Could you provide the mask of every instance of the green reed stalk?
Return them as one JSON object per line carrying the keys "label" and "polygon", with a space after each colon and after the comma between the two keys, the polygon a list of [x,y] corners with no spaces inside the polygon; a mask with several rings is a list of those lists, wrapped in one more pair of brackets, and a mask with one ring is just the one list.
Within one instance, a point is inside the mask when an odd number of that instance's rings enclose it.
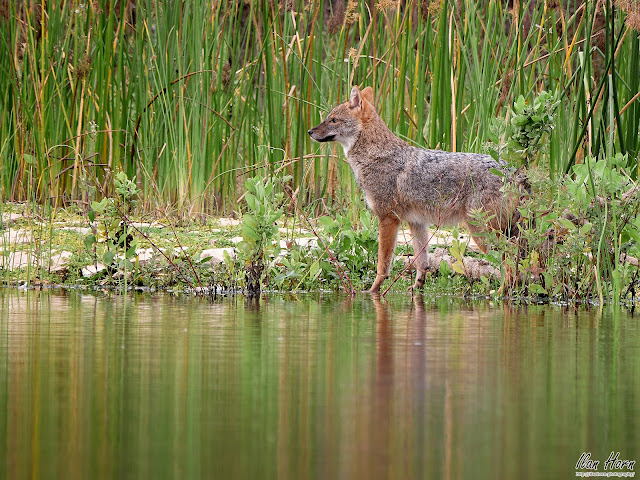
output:
{"label": "green reed stalk", "polygon": [[[560,2],[559,6],[528,0],[509,10],[502,1],[403,2],[401,8],[358,1],[354,10],[345,2],[346,19],[326,17],[323,3],[298,0],[283,5],[269,0],[184,2],[124,1],[77,2],[45,3],[46,15],[38,16],[31,1],[10,2],[10,16],[0,24],[0,45],[11,54],[0,57],[0,196],[4,201],[33,199],[58,205],[74,202],[86,207],[101,189],[87,190],[86,180],[95,177],[109,193],[113,171],[121,169],[138,178],[146,209],[169,204],[184,212],[234,210],[244,176],[284,167],[301,204],[359,202],[360,195],[340,149],[313,144],[306,133],[336,103],[346,99],[352,83],[374,86],[379,113],[396,133],[409,141],[435,148],[482,151],[495,119],[504,121],[514,100],[521,94],[531,99],[540,89],[555,92],[564,99],[556,111],[556,127],[549,139],[551,172],[567,172],[588,153],[604,152],[611,130],[614,135],[613,151],[629,151],[633,176],[637,173],[638,134],[640,41],[636,32],[626,30],[623,13],[609,3]],[[606,71],[612,74],[612,95],[604,94]],[[614,124],[609,123],[609,102],[613,102]],[[33,168],[35,182],[28,181],[27,169]],[[606,45],[601,47],[599,34],[606,36]]]}

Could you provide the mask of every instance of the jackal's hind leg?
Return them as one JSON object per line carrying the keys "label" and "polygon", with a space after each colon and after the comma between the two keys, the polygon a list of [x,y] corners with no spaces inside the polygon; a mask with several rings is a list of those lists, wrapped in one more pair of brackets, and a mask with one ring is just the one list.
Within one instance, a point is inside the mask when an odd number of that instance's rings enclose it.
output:
{"label": "jackal's hind leg", "polygon": [[486,254],[488,251],[486,242],[484,236],[486,229],[478,225],[475,225],[467,221],[464,225],[470,233],[476,245],[483,254]]}
{"label": "jackal's hind leg", "polygon": [[411,288],[414,289],[421,289],[424,285],[426,275],[428,268],[428,252],[429,230],[427,224],[410,223],[409,225],[413,238],[414,257],[415,257],[414,265],[417,271],[415,282]]}

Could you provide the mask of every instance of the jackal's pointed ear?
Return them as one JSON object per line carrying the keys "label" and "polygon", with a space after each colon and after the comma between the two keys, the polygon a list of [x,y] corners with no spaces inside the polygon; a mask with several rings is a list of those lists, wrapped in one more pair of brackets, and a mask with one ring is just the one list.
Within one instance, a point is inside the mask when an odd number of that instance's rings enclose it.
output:
{"label": "jackal's pointed ear", "polygon": [[352,89],[350,98],[349,103],[349,107],[352,109],[360,109],[362,106],[362,101],[363,101],[360,90],[356,85]]}
{"label": "jackal's pointed ear", "polygon": [[373,105],[374,93],[372,87],[368,86],[361,91],[361,96],[371,104]]}

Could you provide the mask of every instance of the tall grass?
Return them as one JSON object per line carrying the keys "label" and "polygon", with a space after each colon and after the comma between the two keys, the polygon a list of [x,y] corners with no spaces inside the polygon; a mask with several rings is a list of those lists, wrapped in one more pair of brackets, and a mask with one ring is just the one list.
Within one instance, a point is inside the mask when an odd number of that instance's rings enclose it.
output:
{"label": "tall grass", "polygon": [[640,114],[640,38],[629,19],[640,15],[633,2],[540,2],[528,1],[478,3],[468,0],[421,1],[332,2],[334,12],[323,1],[151,1],[46,2],[42,13],[32,1],[9,2],[6,18],[0,21],[0,47],[11,54],[0,56],[0,196],[3,201],[32,201],[60,205],[75,201],[83,205],[111,191],[114,171],[121,169],[138,180],[147,210],[165,204],[192,211],[214,212],[234,209],[245,176],[270,170],[291,174],[291,190],[300,204],[359,198],[341,151],[311,142],[306,133],[335,103],[345,100],[352,84],[373,85],[380,114],[397,134],[428,148],[482,151],[495,121],[508,121],[509,107],[520,94],[529,99],[543,89],[562,99],[555,113],[555,129],[548,138],[550,174],[563,175],[587,156],[628,152],[628,173],[637,176]]}

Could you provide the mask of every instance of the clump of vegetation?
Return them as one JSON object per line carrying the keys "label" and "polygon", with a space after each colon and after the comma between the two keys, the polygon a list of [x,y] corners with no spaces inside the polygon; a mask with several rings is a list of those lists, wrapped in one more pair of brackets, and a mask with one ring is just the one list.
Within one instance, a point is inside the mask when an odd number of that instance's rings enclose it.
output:
{"label": "clump of vegetation", "polygon": [[[124,172],[120,171],[114,176],[115,195],[111,197],[105,197],[100,201],[92,201],[91,209],[87,214],[93,232],[85,237],[84,242],[86,249],[93,257],[93,261],[96,268],[96,275],[103,276],[98,270],[98,259],[106,266],[106,273],[110,275],[112,281],[116,281],[116,277],[123,278],[126,284],[127,278],[127,272],[131,272],[134,266],[132,260],[136,255],[137,243],[130,231],[128,216],[135,206],[139,192],[134,179],[130,180]],[[99,240],[106,246],[106,250],[101,249],[100,256],[98,252]]]}
{"label": "clump of vegetation", "polygon": [[279,234],[277,222],[283,215],[282,203],[284,194],[275,192],[273,180],[254,177],[246,180],[244,199],[248,210],[243,214],[241,231],[243,240],[238,245],[238,260],[244,267],[246,288],[249,294],[255,295],[260,292],[270,266],[278,256],[280,252]]}
{"label": "clump of vegetation", "polygon": [[[378,240],[377,218],[372,215],[368,210],[363,209],[355,221],[350,220],[348,216],[338,213],[333,217],[325,216],[318,218],[318,222],[324,227],[325,243],[349,277],[356,278],[360,282],[369,283],[375,277]],[[326,277],[338,279],[338,274],[334,265],[327,261],[318,262]]]}
{"label": "clump of vegetation", "polygon": [[493,264],[517,273],[521,282],[508,285],[504,292],[516,297],[529,296],[558,300],[595,300],[602,302],[607,299],[624,300],[633,290],[638,281],[638,257],[640,253],[640,221],[638,214],[640,192],[635,182],[628,177],[620,166],[626,164],[627,159],[618,154],[615,158],[598,160],[589,159],[573,168],[575,176],[566,178],[562,184],[548,178],[546,171],[540,168],[529,170],[532,192],[519,207],[522,218],[519,228],[519,239],[510,241],[495,231],[490,233],[488,240],[498,252],[503,252],[505,259],[493,254]]}
{"label": "clump of vegetation", "polygon": [[[124,172],[120,170],[113,179],[115,195],[111,197],[105,197],[100,201],[92,201],[91,209],[88,213],[88,218],[94,231],[85,237],[85,247],[92,252],[97,263],[97,250],[98,236],[104,238],[107,249],[101,254],[101,259],[111,272],[121,270],[130,272],[133,268],[132,260],[136,255],[136,249],[138,245],[131,233],[128,216],[138,202],[137,198],[140,192],[135,183],[135,177],[130,180]],[[93,223],[98,218],[99,229]],[[121,255],[117,256],[120,251]]]}
{"label": "clump of vegetation", "polygon": [[[126,0],[116,8],[98,3],[46,2],[41,9],[10,1],[0,15],[0,41],[9,53],[0,57],[0,100],[8,114],[0,114],[0,202],[27,202],[30,212],[50,212],[32,220],[50,221],[61,208],[84,210],[90,205],[101,230],[87,236],[82,256],[108,264],[114,273],[133,267],[146,283],[162,276],[162,285],[179,283],[193,287],[208,283],[257,288],[314,289],[369,282],[375,271],[376,220],[363,210],[360,193],[340,151],[311,142],[306,132],[356,84],[374,87],[376,108],[396,134],[423,147],[476,152],[489,142],[495,156],[529,168],[533,194],[522,206],[521,244],[499,236],[493,239],[492,266],[521,272],[524,282],[504,288],[515,295],[533,294],[553,298],[622,298],[633,293],[637,280],[637,233],[636,186],[640,140],[640,38],[637,34],[638,9],[629,2],[530,2],[515,11],[505,2],[431,2],[386,2],[383,8],[371,8],[367,2],[334,1],[334,11],[325,11],[323,2],[294,1],[156,2]],[[166,254],[152,246],[159,258],[138,270],[132,247],[150,242],[130,229],[130,205],[137,200],[137,215],[168,209],[167,216],[194,219],[234,211],[247,191],[239,257],[212,269],[209,262],[194,260],[204,247],[200,240],[177,253],[172,250],[180,235],[165,235]],[[284,218],[284,211],[294,213],[293,223],[306,211],[305,227],[317,226],[316,244],[281,249],[276,224]],[[464,256],[473,254],[460,243],[449,250],[455,260],[433,284],[460,286]],[[488,278],[474,287],[489,292],[501,284]],[[287,197],[275,177],[287,175]],[[250,175],[270,180],[244,182]],[[268,148],[267,163],[258,145]],[[233,246],[229,236],[222,245]]]}
{"label": "clump of vegetation", "polygon": [[[489,152],[496,160],[500,159],[504,160],[512,165],[528,167],[542,154],[548,153],[548,138],[555,126],[554,112],[560,102],[554,98],[552,94],[546,91],[542,91],[535,95],[532,102],[527,103],[524,96],[520,95],[514,103],[513,108],[509,110],[510,121],[508,127],[502,119],[495,119],[491,127],[490,137],[491,143],[487,144]],[[502,139],[506,137],[507,141],[502,144]]]}
{"label": "clump of vegetation", "polygon": [[342,285],[348,292],[353,288],[352,281],[361,289],[375,277],[377,246],[377,220],[365,208],[354,222],[346,214],[336,213],[335,217],[325,216],[318,217],[315,221],[322,229],[317,232],[319,236],[314,241],[299,245],[294,240],[274,268],[273,285],[279,289],[294,291],[303,290],[336,289]]}

